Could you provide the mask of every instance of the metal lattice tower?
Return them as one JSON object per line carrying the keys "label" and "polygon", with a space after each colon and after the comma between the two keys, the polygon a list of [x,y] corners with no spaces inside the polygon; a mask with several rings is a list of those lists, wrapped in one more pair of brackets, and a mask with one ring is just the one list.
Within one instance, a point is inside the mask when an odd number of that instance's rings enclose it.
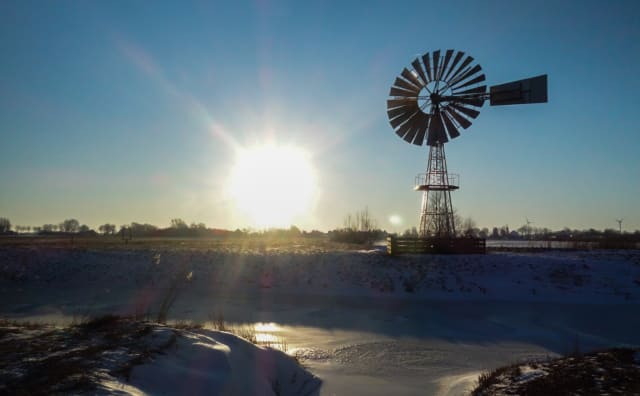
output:
{"label": "metal lattice tower", "polygon": [[428,237],[449,238],[455,236],[455,224],[451,199],[451,191],[459,188],[458,181],[458,175],[454,174],[448,174],[445,154],[443,143],[438,143],[430,147],[426,173],[416,176],[416,181],[415,190],[424,192],[423,193],[419,232],[421,237]]}

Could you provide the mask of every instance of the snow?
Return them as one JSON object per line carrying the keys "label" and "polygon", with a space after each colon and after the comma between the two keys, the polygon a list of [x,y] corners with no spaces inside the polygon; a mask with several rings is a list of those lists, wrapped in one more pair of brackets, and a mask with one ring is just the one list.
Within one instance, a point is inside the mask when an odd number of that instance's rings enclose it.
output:
{"label": "snow", "polygon": [[376,251],[358,252],[335,252],[297,255],[275,251],[264,254],[240,254],[201,250],[129,251],[69,250],[48,248],[28,249],[0,249],[0,285],[15,287],[26,283],[46,288],[92,289],[107,294],[121,289],[136,290],[142,298],[149,298],[184,265],[192,272],[193,280],[190,289],[196,292],[239,287],[253,289],[276,289],[283,292],[314,294],[376,296],[404,296],[412,294],[420,298],[447,300],[492,300],[602,302],[639,301],[640,295],[638,285],[634,281],[640,279],[640,268],[636,256],[629,258],[625,252],[604,255],[598,252],[559,252],[531,254],[493,254],[477,256],[409,256],[390,258]]}
{"label": "snow", "polygon": [[438,390],[435,396],[456,395],[464,395],[470,393],[477,379],[481,372],[477,371],[473,371],[460,375],[452,375],[443,377],[437,380],[438,386]]}
{"label": "snow", "polygon": [[128,394],[172,395],[177,394],[253,395],[317,395],[321,382],[297,364],[292,358],[277,350],[261,348],[231,334],[217,331],[200,330],[196,332],[182,332],[175,345],[169,348],[164,356],[157,358],[150,363],[138,366],[133,369],[130,380],[126,385]]}
{"label": "snow", "polygon": [[[384,395],[459,394],[473,385],[480,371],[532,358],[541,359],[571,352],[577,346],[582,350],[640,343],[636,329],[640,327],[640,253],[636,251],[597,251],[447,256],[414,256],[388,257],[377,251],[347,252],[290,252],[275,250],[241,253],[202,249],[110,250],[37,248],[0,248],[0,314],[27,319],[66,320],[78,314],[107,312],[143,314],[155,310],[177,273],[191,273],[170,314],[170,318],[205,320],[215,313],[223,313],[227,322],[248,325],[268,323],[272,325],[256,327],[258,340],[273,344],[285,339],[288,354],[298,357],[307,369],[322,379],[322,394]],[[178,339],[176,347],[160,358],[133,370],[131,383],[113,383],[111,388],[127,394],[158,394],[186,383],[218,390],[237,382],[236,393],[250,392],[251,383],[268,390],[268,384],[290,382],[273,374],[266,362],[280,355],[285,372],[295,372],[281,352],[259,348],[256,352],[230,342],[223,334],[206,331]],[[522,380],[538,374],[531,370]]]}
{"label": "snow", "polygon": [[[221,331],[202,329],[180,329],[155,323],[145,323],[123,319],[117,319],[107,324],[90,326],[85,325],[57,328],[50,325],[40,325],[29,331],[23,327],[0,324],[2,349],[13,361],[0,363],[0,393],[13,390],[20,394],[35,390],[42,394],[55,393],[56,386],[62,385],[63,393],[84,394],[157,395],[189,394],[290,396],[297,395],[318,395],[322,381],[299,365],[293,358],[278,350],[255,345],[235,335]],[[33,373],[56,372],[45,360],[53,364],[66,363],[67,375],[48,379],[46,374],[42,375],[43,380],[34,384]],[[92,386],[74,385],[73,377],[85,376]],[[127,336],[123,338],[115,337],[116,332]],[[40,344],[32,349],[31,344]]]}
{"label": "snow", "polygon": [[516,382],[526,382],[548,375],[548,374],[545,370],[538,368],[534,368],[529,365],[525,365],[520,368],[522,374],[515,379]]}

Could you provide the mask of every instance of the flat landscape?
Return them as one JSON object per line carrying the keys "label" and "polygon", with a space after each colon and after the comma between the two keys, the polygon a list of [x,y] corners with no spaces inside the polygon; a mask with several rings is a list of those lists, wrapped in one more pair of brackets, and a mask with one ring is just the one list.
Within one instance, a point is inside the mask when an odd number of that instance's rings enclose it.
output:
{"label": "flat landscape", "polygon": [[640,395],[640,155],[640,114],[637,110],[640,1],[462,1],[455,4],[409,0],[372,2],[265,0],[242,2],[188,0],[179,2],[53,1],[0,1],[0,395],[18,395],[423,396],[491,396]]}
{"label": "flat landscape", "polygon": [[[320,394],[403,395],[436,394],[456,396],[472,389],[480,373],[503,365],[613,347],[639,347],[640,252],[633,250],[607,251],[545,251],[534,253],[492,253],[485,255],[427,255],[387,256],[381,248],[362,249],[331,243],[323,239],[277,240],[173,240],[120,241],[101,238],[69,241],[21,238],[4,241],[0,248],[0,315],[11,320],[62,324],[107,314],[130,315],[154,320],[168,294],[175,293],[175,300],[168,310],[168,323],[207,323],[223,317],[229,327],[254,329],[256,343],[278,348],[293,356],[321,382]],[[123,378],[115,378],[123,387],[132,385]],[[191,372],[190,381],[204,380]]]}

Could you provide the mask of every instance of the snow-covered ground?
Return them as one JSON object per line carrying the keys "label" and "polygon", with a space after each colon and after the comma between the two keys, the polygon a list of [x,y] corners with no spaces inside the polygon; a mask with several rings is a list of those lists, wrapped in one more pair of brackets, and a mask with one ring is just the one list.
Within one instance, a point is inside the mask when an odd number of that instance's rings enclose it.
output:
{"label": "snow-covered ground", "polygon": [[[179,394],[200,395],[261,395],[268,396],[285,395],[289,396],[304,395],[317,395],[321,382],[284,353],[275,349],[258,347],[234,335],[225,332],[206,330],[180,331],[175,344],[163,351],[164,355],[156,356],[148,362],[134,367],[127,382],[119,378],[102,382],[103,388],[109,392],[132,395],[175,395]],[[172,335],[171,329],[160,329],[161,335]]]}
{"label": "snow-covered ground", "polygon": [[417,394],[460,394],[471,385],[480,371],[529,358],[541,358],[574,351],[622,345],[640,346],[640,251],[551,252],[528,254],[498,254],[459,256],[420,256],[388,257],[375,251],[296,254],[270,250],[261,254],[220,252],[213,250],[100,250],[35,248],[0,248],[0,315],[23,318],[57,318],[109,312],[141,314],[156,310],[176,276],[189,278],[170,313],[171,318],[204,320],[221,312],[229,323],[273,323],[258,328],[264,338],[285,339],[288,353],[297,355],[306,367],[323,380],[322,394],[410,395]]}
{"label": "snow-covered ground", "polygon": [[533,361],[505,366],[499,368],[489,374],[483,375],[478,386],[474,393],[480,395],[504,396],[509,395],[568,395],[614,395],[627,396],[640,394],[640,350],[627,348],[613,348],[584,354],[579,354],[541,361]]}
{"label": "snow-covered ground", "polygon": [[93,320],[62,328],[49,325],[38,325],[7,321],[0,322],[0,348],[3,358],[0,362],[0,394],[70,394],[167,395],[182,394],[292,396],[301,395],[318,395],[322,381],[298,364],[292,357],[277,349],[261,347],[228,332],[192,327],[175,327],[107,315]]}

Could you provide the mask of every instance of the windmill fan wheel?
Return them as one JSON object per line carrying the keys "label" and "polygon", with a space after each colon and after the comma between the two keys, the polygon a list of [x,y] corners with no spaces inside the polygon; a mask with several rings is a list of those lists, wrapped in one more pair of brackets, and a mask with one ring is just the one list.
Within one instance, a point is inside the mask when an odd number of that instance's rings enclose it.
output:
{"label": "windmill fan wheel", "polygon": [[460,128],[466,129],[479,114],[479,109],[487,98],[487,86],[480,84],[486,80],[480,65],[474,62],[474,58],[460,51],[447,50],[442,57],[441,51],[437,50],[417,58],[412,62],[410,68],[404,68],[391,87],[387,104],[387,111],[390,123],[396,133],[406,141],[418,145],[426,144],[430,146],[446,143],[449,139],[458,137]]}

